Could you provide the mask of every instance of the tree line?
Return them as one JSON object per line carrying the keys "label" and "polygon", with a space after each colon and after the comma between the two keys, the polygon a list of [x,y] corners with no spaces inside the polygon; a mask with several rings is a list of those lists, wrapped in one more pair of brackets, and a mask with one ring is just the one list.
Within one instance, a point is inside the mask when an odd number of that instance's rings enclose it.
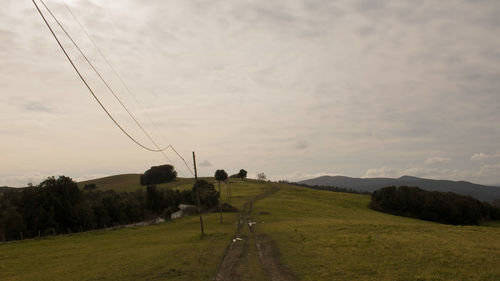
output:
{"label": "tree line", "polygon": [[200,189],[200,200],[202,209],[206,210],[218,205],[219,195],[211,183],[201,180],[190,190],[179,191],[168,188],[161,189],[153,185],[148,185],[145,191],[125,192],[118,193],[112,190],[100,191],[93,186],[85,191],[79,189],[76,182],[65,176],[56,177],[49,177],[37,186],[26,187],[21,190],[8,190],[0,194],[0,239],[13,240],[40,236],[84,231],[109,227],[118,224],[129,224],[155,218],[159,216],[169,219],[171,213],[177,211],[179,204],[194,204],[196,200],[196,190]]}
{"label": "tree line", "polygon": [[482,202],[471,197],[448,192],[428,191],[415,187],[402,186],[398,187],[391,186],[380,189],[372,193],[371,198],[370,207],[375,210],[398,215],[454,225],[477,225],[484,221],[495,220],[500,220],[500,208],[492,205],[486,202]]}
{"label": "tree line", "polygon": [[338,187],[334,186],[316,185],[312,185],[302,184],[294,182],[290,182],[286,180],[279,180],[278,183],[282,183],[287,184],[314,189],[319,190],[323,190],[335,192],[351,193],[358,194],[371,194],[370,192],[366,191],[362,191],[356,190],[349,188]]}

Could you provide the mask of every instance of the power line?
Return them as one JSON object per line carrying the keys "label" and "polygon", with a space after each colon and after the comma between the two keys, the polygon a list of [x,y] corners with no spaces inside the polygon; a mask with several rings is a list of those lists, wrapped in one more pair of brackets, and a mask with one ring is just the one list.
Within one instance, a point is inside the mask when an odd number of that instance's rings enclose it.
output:
{"label": "power line", "polygon": [[[78,24],[84,32],[86,36],[109,67],[118,79],[128,93],[146,116],[151,123],[156,129],[162,133],[158,125],[154,122],[150,116],[137,99],[116,69],[113,66],[98,46],[97,44],[88,31],[82,23],[67,4],[65,0],[63,0],[65,6],[67,10],[73,18]],[[170,143],[169,146],[175,153],[183,162],[190,173],[193,175],[195,174],[193,172],[186,161],[175,149]],[[118,100],[122,106],[124,106],[119,99],[115,96]],[[136,119],[131,116],[134,120]],[[86,56],[82,54],[84,57]]]}
{"label": "power line", "polygon": [[[45,17],[36,3],[35,0],[32,1],[51,33],[55,39],[68,60],[80,78],[94,98],[107,115],[124,134],[135,143],[141,147],[147,150],[155,152],[160,152],[168,148],[168,146],[162,149],[153,149],[146,146],[142,144],[130,135],[114,118],[109,112],[96,95],[86,80],[80,72],[73,61],[68,54]],[[45,5],[43,1],[39,0]]]}
{"label": "power line", "polygon": [[[112,94],[122,107],[128,114],[142,131],[154,145],[157,149],[169,162],[173,164],[173,161],[165,154],[164,150],[170,147],[169,145],[163,149],[160,149],[159,145],[156,143],[143,127],[133,115],[111,87],[106,81],[88,58],[83,52],[78,45],[73,39],[60,22],[44,2],[43,0],[40,0],[51,16],[65,34],[90,66],[107,88]],[[179,170],[182,175],[185,176],[183,172]]]}

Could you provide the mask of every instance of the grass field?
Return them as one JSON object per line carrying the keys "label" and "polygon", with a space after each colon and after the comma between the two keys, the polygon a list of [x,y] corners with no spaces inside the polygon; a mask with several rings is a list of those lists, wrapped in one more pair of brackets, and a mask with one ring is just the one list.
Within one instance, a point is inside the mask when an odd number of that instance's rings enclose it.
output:
{"label": "grass field", "polygon": [[[108,190],[110,189],[119,192],[132,192],[146,188],[140,184],[140,174],[123,174],[121,175],[117,175],[79,182],[78,185],[81,189],[87,184],[93,183],[97,185],[98,190]],[[194,180],[193,178],[177,178],[175,181],[167,183],[161,184],[156,185],[161,188],[168,187],[181,190],[193,188],[192,187]]]}
{"label": "grass field", "polygon": [[[19,241],[0,243],[0,280],[163,280],[210,280],[215,274],[220,261],[229,242],[233,238],[237,217],[237,213],[224,213],[224,224],[219,224],[219,213],[204,214],[204,222],[207,235],[200,240],[199,216],[188,217],[156,225],[115,230],[103,230]],[[232,198],[232,204],[241,209],[245,202],[262,191],[264,186],[235,180],[231,185],[235,194]],[[127,190],[128,186],[122,189],[120,184],[115,184],[111,181],[107,185],[119,190]],[[123,175],[118,177],[123,185],[124,179]]]}
{"label": "grass field", "polygon": [[[286,185],[248,180],[232,182],[232,204],[241,209],[246,201],[276,185],[280,190],[254,204],[252,215],[257,222],[256,231],[267,234],[274,239],[281,254],[281,261],[301,280],[500,280],[500,228],[498,223],[491,223],[487,226],[451,226],[394,216],[373,211],[368,208],[369,196],[321,191]],[[218,223],[218,213],[204,215],[207,236],[200,240],[199,220],[197,216],[184,218],[152,226],[113,230],[105,230],[0,244],[0,280],[213,280],[226,248],[235,231],[237,214],[225,214],[223,226]],[[265,280],[265,274],[260,267],[254,248],[250,247],[241,261],[244,280]],[[101,189],[108,188],[131,191],[138,189],[138,175],[123,175],[94,181]],[[182,179],[174,184],[179,188],[191,188],[192,179]],[[244,229],[243,236],[249,232]]]}
{"label": "grass field", "polygon": [[281,191],[256,203],[254,210],[258,223],[258,230],[269,234],[276,242],[282,254],[282,261],[302,280],[500,280],[500,231],[498,224],[489,226],[452,226],[406,218],[376,212],[368,208],[369,196],[325,191],[315,191],[298,187],[283,186]]}

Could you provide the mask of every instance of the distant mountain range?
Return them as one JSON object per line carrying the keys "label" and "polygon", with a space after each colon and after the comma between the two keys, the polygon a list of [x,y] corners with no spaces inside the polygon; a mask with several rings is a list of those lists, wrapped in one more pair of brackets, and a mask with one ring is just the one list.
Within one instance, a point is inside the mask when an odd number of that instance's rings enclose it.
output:
{"label": "distant mountain range", "polygon": [[389,186],[412,186],[427,190],[445,192],[452,192],[464,195],[469,195],[479,200],[490,202],[496,199],[500,199],[500,187],[486,186],[463,181],[435,180],[421,178],[409,176],[405,176],[398,178],[354,178],[342,176],[323,176],[312,179],[304,180],[296,183],[311,186],[331,186],[345,188],[349,188],[357,191],[368,192],[372,192],[378,189]]}

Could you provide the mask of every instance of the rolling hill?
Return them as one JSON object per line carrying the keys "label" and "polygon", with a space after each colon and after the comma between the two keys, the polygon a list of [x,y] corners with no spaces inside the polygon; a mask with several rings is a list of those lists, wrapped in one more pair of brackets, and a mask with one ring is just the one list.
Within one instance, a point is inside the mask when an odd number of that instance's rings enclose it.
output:
{"label": "rolling hill", "polygon": [[[206,236],[200,237],[199,216],[191,216],[150,226],[100,230],[0,243],[0,280],[121,280],[172,280],[176,281],[199,280],[306,280],[310,281],[349,280],[500,280],[500,247],[498,222],[480,226],[453,226],[391,215],[374,211],[368,207],[370,196],[317,190],[288,185],[250,180],[232,180],[232,202],[242,213],[224,213],[224,223],[220,225],[218,213],[207,213],[203,216]],[[94,181],[103,188],[113,187],[133,191],[135,184],[134,176],[115,176]],[[286,278],[271,278],[280,269],[288,269]],[[237,275],[223,279],[217,277],[226,271]],[[221,198],[226,198],[225,188]],[[131,186],[125,181],[129,177]]]}
{"label": "rolling hill", "polygon": [[378,189],[389,186],[413,186],[432,191],[449,192],[453,192],[459,194],[471,196],[479,200],[490,202],[496,199],[500,199],[500,188],[496,187],[476,184],[464,181],[434,180],[408,176],[403,176],[399,178],[354,178],[342,176],[322,176],[317,178],[296,182],[299,184],[314,186],[332,186],[352,189],[357,191],[368,192],[372,192]]}
{"label": "rolling hill", "polygon": [[0,186],[0,192],[4,192],[6,191],[19,189],[20,191],[20,188],[16,188],[5,186]]}
{"label": "rolling hill", "polygon": [[[99,190],[113,190],[119,192],[133,192],[141,189],[145,187],[140,184],[140,174],[121,174],[95,179],[78,182],[78,186],[82,188],[87,184],[95,183]],[[161,188],[168,187],[182,190],[183,189],[191,188],[193,183],[194,179],[190,178],[178,178],[173,181],[166,183],[155,185]]]}

